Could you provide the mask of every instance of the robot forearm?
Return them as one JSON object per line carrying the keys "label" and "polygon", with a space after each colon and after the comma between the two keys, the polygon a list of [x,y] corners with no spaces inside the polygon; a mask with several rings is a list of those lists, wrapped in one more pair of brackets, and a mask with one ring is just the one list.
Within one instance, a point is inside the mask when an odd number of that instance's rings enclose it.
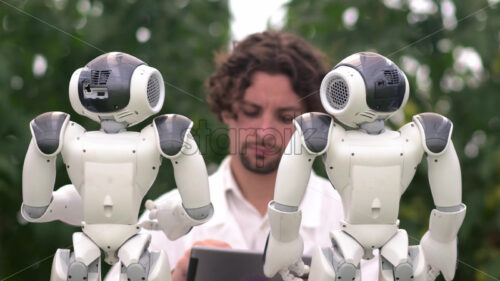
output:
{"label": "robot forearm", "polygon": [[50,204],[44,207],[31,207],[23,203],[21,210],[22,215],[28,222],[36,222],[38,223],[59,220],[65,223],[76,226],[80,226],[83,219],[83,206],[81,197],[73,185],[66,185],[52,193]]}
{"label": "robot forearm", "polygon": [[[301,258],[303,251],[303,241],[299,234],[301,219],[301,212],[298,208],[280,204],[272,200],[268,206],[268,215],[270,224],[271,232],[268,239],[264,253],[265,261],[264,268],[264,272],[267,277],[272,277],[278,272],[282,273],[282,277],[289,275],[288,270],[293,269],[295,264],[299,270],[299,275],[303,274],[304,267]],[[294,278],[292,280],[298,280]]]}
{"label": "robot forearm", "polygon": [[291,207],[284,205],[278,203],[274,201],[271,201],[268,206],[268,215],[270,223],[271,231],[271,235],[277,240],[281,242],[287,242],[291,241],[295,239],[299,236],[299,232],[301,220],[301,211],[296,207]]}
{"label": "robot forearm", "polygon": [[456,239],[459,230],[465,217],[466,211],[466,207],[464,204],[460,204],[460,205],[446,209],[441,208],[435,209],[431,212],[429,223],[429,233],[433,240],[444,243],[452,241]]}

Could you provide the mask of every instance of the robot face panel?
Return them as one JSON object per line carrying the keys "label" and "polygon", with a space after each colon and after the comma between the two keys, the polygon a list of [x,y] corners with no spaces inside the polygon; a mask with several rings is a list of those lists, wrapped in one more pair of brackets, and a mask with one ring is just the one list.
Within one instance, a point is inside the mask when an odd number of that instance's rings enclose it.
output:
{"label": "robot face panel", "polygon": [[142,61],[128,54],[114,52],[102,55],[93,60],[84,67],[75,71],[71,79],[69,90],[71,103],[75,111],[98,122],[104,119],[111,119],[131,125],[135,124],[160,111],[164,101],[164,86],[163,79],[158,70],[148,66]]}
{"label": "robot face panel", "polygon": [[323,106],[327,112],[333,115],[347,126],[356,127],[360,124],[382,119],[387,119],[405,104],[408,98],[409,91],[408,82],[403,72],[392,62],[388,59],[380,55],[373,53],[358,53],[348,57],[335,66],[333,70],[325,76],[321,84],[320,95]]}

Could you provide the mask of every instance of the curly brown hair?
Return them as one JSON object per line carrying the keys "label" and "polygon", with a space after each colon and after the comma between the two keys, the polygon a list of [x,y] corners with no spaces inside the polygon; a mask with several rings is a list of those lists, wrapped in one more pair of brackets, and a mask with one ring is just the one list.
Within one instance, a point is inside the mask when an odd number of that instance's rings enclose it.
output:
{"label": "curly brown hair", "polygon": [[251,84],[252,75],[257,71],[261,71],[271,74],[283,74],[289,76],[293,88],[304,104],[308,112],[317,111],[323,111],[319,96],[319,88],[322,80],[326,73],[325,67],[322,61],[324,56],[303,39],[290,33],[275,31],[266,31],[250,35],[245,39],[234,44],[234,50],[230,53],[222,51],[215,54],[216,70],[207,81],[208,94],[207,99],[212,111],[221,119],[221,113],[226,111],[236,119],[237,115],[233,111],[233,105],[242,99],[244,92]]}

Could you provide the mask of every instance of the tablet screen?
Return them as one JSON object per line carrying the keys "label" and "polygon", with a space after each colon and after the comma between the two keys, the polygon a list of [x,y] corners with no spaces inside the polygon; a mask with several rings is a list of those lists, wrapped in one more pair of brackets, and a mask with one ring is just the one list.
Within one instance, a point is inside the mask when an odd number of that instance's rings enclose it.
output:
{"label": "tablet screen", "polygon": [[[278,273],[274,278],[270,279],[266,278],[263,273],[263,261],[262,252],[242,250],[195,246],[192,250],[188,270],[187,281],[276,281],[283,281]],[[303,258],[305,264],[310,265],[311,258],[307,256]]]}

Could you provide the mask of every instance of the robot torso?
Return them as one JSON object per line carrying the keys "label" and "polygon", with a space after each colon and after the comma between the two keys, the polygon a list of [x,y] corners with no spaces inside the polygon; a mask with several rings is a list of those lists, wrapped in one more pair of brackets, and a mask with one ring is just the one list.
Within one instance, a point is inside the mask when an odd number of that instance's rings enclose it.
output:
{"label": "robot torso", "polygon": [[328,176],[334,186],[341,195],[346,222],[354,225],[377,224],[384,224],[393,225],[398,223],[398,215],[400,199],[413,177],[423,155],[423,150],[418,130],[413,122],[404,126],[398,131],[387,130],[377,135],[370,135],[362,131],[356,130],[346,131],[336,123],[330,133],[330,142],[324,161]]}
{"label": "robot torso", "polygon": [[160,154],[157,148],[153,128],[149,126],[140,133],[136,132],[123,132],[115,134],[109,134],[99,131],[86,132],[84,128],[71,121],[65,133],[62,155],[70,179],[77,189],[82,198],[84,209],[84,224],[124,224],[131,225],[136,224],[141,201],[153,183],[157,175],[161,160]]}

